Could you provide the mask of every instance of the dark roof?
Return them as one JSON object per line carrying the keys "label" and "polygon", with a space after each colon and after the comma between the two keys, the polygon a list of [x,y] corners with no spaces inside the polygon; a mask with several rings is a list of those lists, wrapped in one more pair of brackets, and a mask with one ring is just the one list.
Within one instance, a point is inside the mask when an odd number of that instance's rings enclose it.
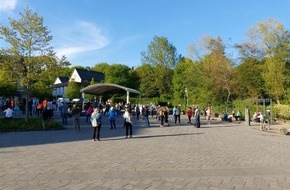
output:
{"label": "dark roof", "polygon": [[68,86],[69,78],[70,77],[66,77],[62,76],[57,78],[59,79],[61,83],[57,84],[52,84],[51,87],[54,88]]}
{"label": "dark roof", "polygon": [[100,82],[104,80],[105,78],[104,73],[100,72],[99,72],[88,70],[76,68],[76,70],[78,73],[83,82],[91,82],[91,81],[93,77],[95,82]]}
{"label": "dark roof", "polygon": [[63,77],[58,77],[62,84],[63,83],[67,83],[69,81],[69,77],[67,77],[61,76]]}

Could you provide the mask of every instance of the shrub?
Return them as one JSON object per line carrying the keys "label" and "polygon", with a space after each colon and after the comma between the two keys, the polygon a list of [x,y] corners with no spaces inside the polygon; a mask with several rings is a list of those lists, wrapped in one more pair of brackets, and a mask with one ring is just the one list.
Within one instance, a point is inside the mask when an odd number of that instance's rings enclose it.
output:
{"label": "shrub", "polygon": [[[27,122],[26,122],[24,118],[13,118],[9,120],[5,120],[4,118],[0,118],[0,131],[3,132],[25,131],[30,131],[43,130],[42,126],[42,122],[41,118],[29,118]],[[60,130],[64,128],[57,122],[52,120],[45,122],[45,130]]]}
{"label": "shrub", "polygon": [[289,105],[285,105],[279,104],[281,105],[275,105],[273,106],[273,110],[276,114],[276,117],[280,119],[290,119],[290,107]]}

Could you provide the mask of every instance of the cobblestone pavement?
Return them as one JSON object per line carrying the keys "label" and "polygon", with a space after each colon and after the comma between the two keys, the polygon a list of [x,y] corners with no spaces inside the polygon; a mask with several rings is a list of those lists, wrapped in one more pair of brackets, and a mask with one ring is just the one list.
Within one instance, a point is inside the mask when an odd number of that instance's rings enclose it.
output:
{"label": "cobblestone pavement", "polygon": [[124,139],[124,130],[121,117],[117,120],[118,125],[116,130],[110,130],[107,120],[102,128],[101,141],[92,141],[92,130],[83,117],[81,132],[74,132],[71,121],[64,131],[44,131],[5,133],[0,133],[0,190],[24,189],[31,190],[35,189],[86,190],[126,189],[131,190],[148,189],[169,190],[180,189],[237,190],[241,189],[282,190],[290,189],[290,137],[277,134],[260,131],[257,126],[246,127],[242,124],[214,122],[209,124],[202,120],[202,127],[198,129],[192,125],[188,125],[184,117],[181,125],[173,125],[161,128],[156,122],[155,118],[151,118],[152,127],[146,129],[142,121],[134,121],[133,139]]}

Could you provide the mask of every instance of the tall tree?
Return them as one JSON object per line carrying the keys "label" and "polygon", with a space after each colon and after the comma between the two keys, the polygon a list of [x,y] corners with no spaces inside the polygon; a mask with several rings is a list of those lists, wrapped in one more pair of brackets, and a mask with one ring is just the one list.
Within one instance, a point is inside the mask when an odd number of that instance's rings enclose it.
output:
{"label": "tall tree", "polygon": [[133,69],[125,65],[121,64],[114,64],[110,65],[106,63],[98,63],[100,64],[96,64],[92,69],[95,71],[102,72],[105,74],[105,83],[111,83],[120,85],[132,88],[134,88],[134,84],[136,84],[131,82],[132,78],[130,77],[134,75],[130,74],[133,72]]}
{"label": "tall tree", "polygon": [[265,83],[262,75],[264,67],[264,62],[258,60],[253,57],[254,58],[248,58],[242,62],[235,68],[234,93],[235,93],[237,98],[242,99],[250,98],[255,99],[261,98],[264,97],[265,93]]}
{"label": "tall tree", "polygon": [[11,72],[7,72],[2,70],[1,72],[0,70],[0,92],[1,96],[10,97],[12,95],[13,95],[17,94],[17,81],[11,76]]}
{"label": "tall tree", "polygon": [[165,97],[171,97],[172,95],[172,82],[173,70],[181,58],[181,57],[177,52],[176,48],[170,43],[169,42],[167,38],[163,37],[154,36],[152,42],[148,45],[147,52],[142,52],[141,57],[142,55],[142,64],[146,64],[150,65],[154,68],[154,72],[152,76],[153,80],[154,80],[152,84],[151,84],[159,95]]}
{"label": "tall tree", "polygon": [[176,105],[178,104],[182,104],[186,105],[189,102],[196,102],[196,89],[198,85],[199,81],[199,74],[195,71],[197,70],[196,66],[197,67],[196,63],[194,63],[188,58],[183,58],[177,65],[174,70],[173,81],[173,95],[174,99],[173,103]]}
{"label": "tall tree", "polygon": [[[265,86],[268,94],[276,100],[279,105],[282,98],[285,92],[286,87],[286,83],[288,76],[286,64],[289,59],[290,51],[290,34],[288,30],[286,30],[280,22],[274,19],[268,19],[264,22],[259,22],[253,27],[249,29],[248,33],[249,41],[237,46],[240,50],[240,52],[251,52],[247,55],[258,57],[256,58],[265,59],[265,65],[262,76],[265,82]],[[243,58],[246,54],[241,54]]]}
{"label": "tall tree", "polygon": [[[43,18],[39,16],[27,7],[24,12],[20,13],[21,18],[19,20],[9,19],[11,27],[0,26],[0,33],[1,39],[3,39],[11,46],[2,50],[3,54],[12,58],[5,66],[7,70],[12,70],[19,80],[22,87],[25,92],[27,100],[29,99],[30,94],[32,85],[39,80],[39,77],[43,69],[45,69],[48,56],[49,57],[54,57],[53,47],[48,44],[52,40],[52,36],[49,33],[48,29],[43,24]],[[29,117],[28,112],[26,110],[26,119]],[[28,100],[25,108],[28,110]]]}
{"label": "tall tree", "polygon": [[140,90],[141,92],[143,97],[150,97],[150,98],[158,96],[158,93],[152,84],[153,84],[155,80],[154,77],[154,69],[151,65],[147,64],[144,64],[136,68],[136,72],[139,78],[140,84]]}
{"label": "tall tree", "polygon": [[229,104],[230,100],[233,93],[233,87],[232,83],[233,75],[233,69],[231,60],[226,56],[225,52],[226,46],[220,37],[215,38],[207,36],[200,39],[200,44],[192,44],[190,48],[193,54],[197,56],[196,57],[200,64],[196,72],[200,73],[201,81],[202,81],[199,85],[199,89],[201,96],[203,96],[205,101],[206,101],[210,104],[218,104],[223,101]]}

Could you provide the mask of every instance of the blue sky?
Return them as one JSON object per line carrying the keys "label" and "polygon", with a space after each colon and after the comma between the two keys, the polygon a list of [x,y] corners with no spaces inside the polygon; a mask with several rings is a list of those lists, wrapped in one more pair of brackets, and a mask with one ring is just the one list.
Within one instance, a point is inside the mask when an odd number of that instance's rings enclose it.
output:
{"label": "blue sky", "polygon": [[[44,25],[47,26],[53,37],[51,44],[59,56],[65,55],[72,65],[89,66],[91,67],[98,63],[105,62],[110,64],[119,63],[132,67],[141,65],[141,52],[146,51],[148,46],[152,40],[154,35],[166,37],[177,49],[178,52],[184,56],[188,55],[187,49],[190,44],[194,43],[202,36],[210,36],[215,37],[219,36],[226,42],[231,44],[238,43],[246,40],[246,33],[249,28],[255,26],[257,22],[264,21],[268,18],[273,18],[278,20],[283,24],[286,29],[290,29],[290,1],[284,0],[244,0],[240,1],[236,0],[0,0],[0,24],[8,26],[8,18],[19,19],[19,12],[23,12],[27,5],[40,16],[44,18]],[[0,46],[4,46],[4,42],[0,40]]]}

